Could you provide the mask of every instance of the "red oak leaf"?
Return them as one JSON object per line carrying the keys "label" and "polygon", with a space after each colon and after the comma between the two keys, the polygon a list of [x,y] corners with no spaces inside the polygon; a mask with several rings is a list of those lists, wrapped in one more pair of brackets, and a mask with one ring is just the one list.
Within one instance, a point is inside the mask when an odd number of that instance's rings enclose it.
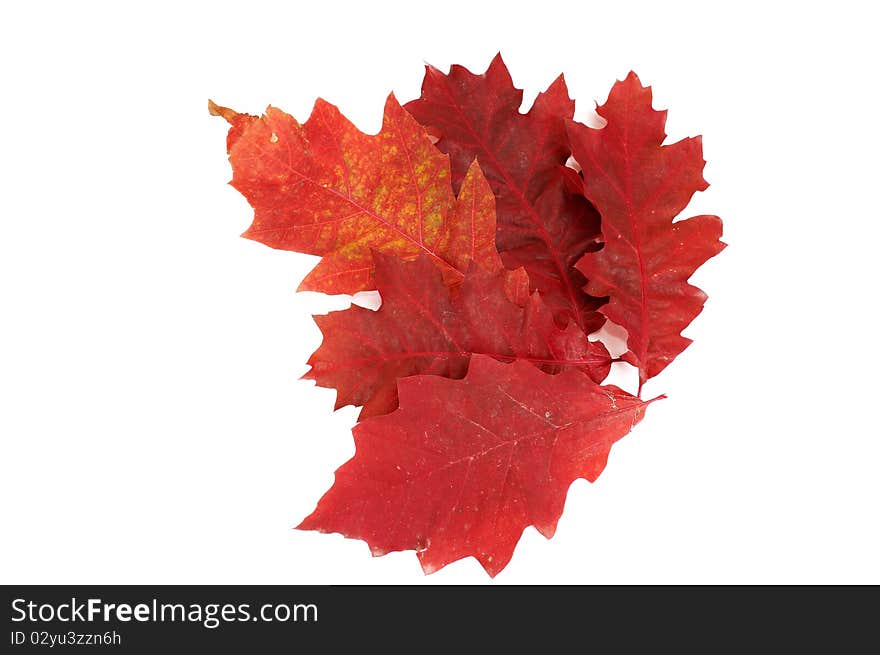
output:
{"label": "red oak leaf", "polygon": [[421,374],[399,380],[400,408],[391,414],[367,419],[353,428],[357,454],[337,471],[334,485],[321,499],[315,511],[297,527],[301,529],[335,532],[366,541],[375,556],[398,550],[415,550],[426,574],[467,556],[474,556],[492,577],[506,566],[524,529],[531,524],[548,539],[554,534],[569,486],[577,477],[594,481],[604,468],[612,444],[627,433],[642,418],[647,403],[615,387],[598,385],[573,369],[551,376],[523,361],[505,364],[481,355],[473,355],[466,378],[459,380]]}
{"label": "red oak leaf", "polygon": [[595,210],[580,194],[569,193],[563,181],[564,165],[570,153],[565,132],[565,120],[573,117],[574,103],[570,98],[562,75],[537,99],[528,114],[521,114],[522,91],[514,87],[508,70],[498,54],[483,75],[475,75],[460,66],[452,66],[447,76],[432,66],[427,67],[420,98],[406,104],[406,110],[439,137],[436,146],[451,156],[453,185],[456,189],[476,156],[496,196],[497,214],[497,247],[507,268],[525,267],[533,289],[538,289],[564,325],[571,317],[587,333],[597,330],[605,319],[594,311],[603,302],[584,293],[584,278],[573,266],[584,253],[597,247],[599,217]]}
{"label": "red oak leaf", "polygon": [[[651,109],[651,92],[632,74],[614,86],[599,113],[607,120],[604,129],[592,129],[572,121],[574,106],[561,75],[524,115],[519,110],[522,98],[499,55],[482,76],[453,65],[448,75],[428,66],[421,97],[402,108],[392,94],[386,104],[382,129],[375,135],[362,134],[333,106],[319,99],[304,125],[271,106],[261,118],[210,104],[210,111],[231,123],[227,141],[235,186],[254,207],[254,221],[244,235],[275,247],[323,257],[299,289],[339,294],[377,288],[383,301],[377,312],[358,307],[314,318],[324,336],[304,377],[337,392],[337,405],[361,405],[354,457],[337,470],[335,483],[299,527],[366,540],[374,554],[415,549],[426,573],[473,555],[492,577],[506,566],[524,529],[531,525],[548,538],[554,533],[570,484],[579,477],[594,481],[605,466],[612,444],[640,421],[649,402],[611,385],[601,385],[613,361],[603,345],[586,337],[607,319],[627,329],[629,351],[621,358],[639,367],[639,389],[691,343],[680,334],[701,311],[707,295],[687,282],[697,268],[723,249],[721,220],[713,215],[677,220],[695,192],[706,188],[700,137],[665,145],[665,113]],[[580,168],[564,165],[573,154]]]}
{"label": "red oak leaf", "polygon": [[600,311],[628,331],[628,360],[639,368],[640,385],[661,371],[692,342],[679,334],[701,311],[707,294],[686,282],[696,269],[726,246],[720,240],[723,226],[719,217],[704,215],[673,222],[695,193],[708,187],[702,175],[704,164],[700,136],[664,146],[666,112],[652,110],[650,88],[643,87],[633,72],[613,87],[605,104],[596,110],[608,123],[600,130],[572,122],[567,123],[573,154],[583,170],[584,193],[601,214],[604,247],[596,253],[588,253],[576,264],[589,281],[585,289],[591,294],[611,297]]}
{"label": "red oak leaf", "polygon": [[332,105],[319,99],[305,124],[270,106],[262,118],[238,113],[211,103],[211,113],[225,117],[232,125],[226,142],[233,170],[232,185],[245,196],[255,210],[253,225],[242,235],[276,248],[323,256],[315,269],[302,281],[299,290],[349,294],[373,288],[371,249],[411,260],[421,254],[431,257],[451,286],[459,283],[472,260],[492,271],[501,266],[495,246],[494,197],[477,164],[467,167],[460,182],[457,200],[451,188],[449,158],[436,150],[424,129],[400,106],[392,94],[386,103],[382,130],[376,135],[363,134]]}
{"label": "red oak leaf", "polygon": [[506,290],[506,274],[502,271],[490,272],[473,265],[455,294],[445,286],[440,273],[426,256],[409,262],[375,253],[375,280],[383,302],[377,312],[358,307],[314,317],[323,334],[323,343],[308,361],[312,368],[304,377],[315,380],[319,386],[337,389],[336,408],[349,404],[362,405],[361,418],[392,412],[397,406],[397,379],[422,372],[457,378],[464,376],[471,356],[478,353],[506,361],[519,360],[530,362],[553,374],[569,367],[581,368],[598,383],[608,375],[611,362],[609,353],[600,342],[590,342],[577,326],[570,324],[564,329],[558,327],[539,294],[534,292],[521,307],[509,299]]}

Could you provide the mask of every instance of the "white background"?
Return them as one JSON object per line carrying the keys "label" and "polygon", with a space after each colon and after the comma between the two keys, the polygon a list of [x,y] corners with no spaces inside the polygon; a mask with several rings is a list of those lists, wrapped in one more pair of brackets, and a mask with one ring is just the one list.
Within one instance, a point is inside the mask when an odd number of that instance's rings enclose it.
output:
{"label": "white background", "polygon": [[207,98],[252,114],[274,104],[305,120],[317,95],[335,103],[364,131],[378,131],[384,98],[392,89],[403,102],[418,96],[425,61],[444,69],[455,62],[481,73],[499,49],[529,103],[562,71],[584,121],[630,68],[655,89],[655,107],[668,108],[670,140],[703,133],[709,187],[687,211],[721,215],[729,247],[693,277],[711,298],[687,334],[696,342],[644,391],[669,395],[617,446],[597,483],[574,483],[556,536],[548,541],[529,528],[498,583],[880,583],[880,445],[876,423],[878,175],[875,21],[856,3],[695,3],[481,2],[375,3],[219,2],[206,3],[8,3],[0,20],[2,138],[0,142],[0,504],[0,583],[488,583],[489,579],[471,558],[424,577],[412,551],[373,559],[363,542],[293,530],[332,482],[334,469],[351,456],[354,407],[331,413],[335,393],[298,380],[321,337],[309,314],[346,305],[293,291],[316,259],[239,239],[253,212],[228,182],[224,121],[207,115]]}

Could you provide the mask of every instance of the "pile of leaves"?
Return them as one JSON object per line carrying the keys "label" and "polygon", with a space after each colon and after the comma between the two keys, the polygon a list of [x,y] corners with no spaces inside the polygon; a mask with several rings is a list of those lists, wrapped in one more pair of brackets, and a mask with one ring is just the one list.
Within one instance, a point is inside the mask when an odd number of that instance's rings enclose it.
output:
{"label": "pile of leaves", "polygon": [[[700,137],[664,145],[666,112],[652,109],[651,93],[633,73],[614,85],[598,113],[607,123],[598,130],[573,120],[575,107],[561,75],[521,114],[522,97],[499,55],[481,76],[454,65],[447,74],[428,66],[420,98],[403,105],[389,95],[380,132],[364,135],[332,105],[319,99],[305,124],[271,106],[258,118],[210,103],[210,111],[231,123],[227,140],[232,182],[254,208],[253,225],[242,235],[273,247],[322,257],[298,289],[337,295],[377,289],[382,303],[377,311],[357,306],[314,318],[324,337],[305,377],[337,392],[337,406],[361,406],[353,434],[357,453],[336,472],[335,483],[298,528],[338,533],[367,541],[374,555],[414,549],[426,574],[464,557],[474,556],[492,577],[506,566],[524,529],[531,525],[548,538],[554,533],[570,484],[579,477],[593,482],[605,467],[611,446],[641,420],[650,401],[641,399],[642,384],[662,371],[691,342],[680,333],[701,311],[707,295],[687,282],[697,267],[722,250],[720,218],[706,215],[674,221],[696,191],[706,189]],[[603,383],[614,360],[596,334],[607,320],[626,330],[628,351],[619,359],[639,369],[639,395]]]}

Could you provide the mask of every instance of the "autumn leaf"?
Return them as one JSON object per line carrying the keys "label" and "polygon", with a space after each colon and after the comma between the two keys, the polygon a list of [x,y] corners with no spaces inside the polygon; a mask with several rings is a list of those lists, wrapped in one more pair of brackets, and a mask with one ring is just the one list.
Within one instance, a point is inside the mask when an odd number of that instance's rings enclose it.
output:
{"label": "autumn leaf", "polygon": [[492,577],[506,566],[524,529],[531,524],[548,539],[554,534],[570,484],[579,477],[594,481],[604,468],[612,445],[642,419],[647,403],[615,387],[599,385],[573,369],[551,376],[524,361],[505,364],[483,355],[473,355],[466,378],[458,381],[428,374],[399,379],[400,408],[393,413],[365,420],[354,427],[356,454],[336,472],[335,483],[298,529],[335,532],[368,542],[374,556],[401,550],[415,550],[426,574],[467,556],[474,556]]}
{"label": "autumn leaf", "polygon": [[253,225],[242,235],[274,247],[323,257],[301,284],[299,290],[349,294],[373,288],[371,249],[410,260],[422,254],[429,257],[442,271],[449,285],[459,284],[471,260],[491,271],[501,266],[495,246],[495,220],[494,197],[477,163],[467,167],[458,186],[458,198],[451,191],[449,157],[437,151],[422,127],[398,103],[392,94],[386,102],[382,130],[376,135],[363,134],[332,105],[319,98],[308,120],[302,125],[282,111],[270,106],[262,117],[241,114],[211,103],[211,112],[224,117],[231,125],[227,145],[233,170],[232,185],[242,193],[254,209]]}
{"label": "autumn leaf", "polygon": [[708,187],[702,175],[704,164],[700,137],[689,138],[664,146],[666,112],[652,110],[650,88],[643,87],[634,73],[614,85],[605,104],[596,110],[608,123],[598,130],[570,121],[567,126],[573,153],[583,172],[584,193],[601,214],[604,247],[597,252],[585,254],[576,267],[588,278],[587,292],[611,298],[600,312],[628,331],[628,359],[639,368],[640,385],[663,370],[691,341],[679,334],[701,312],[707,294],[686,282],[698,267],[723,249],[721,220],[715,216],[703,215],[673,222],[695,193]]}
{"label": "autumn leaf", "polygon": [[505,271],[491,272],[472,266],[458,291],[453,293],[444,284],[440,273],[425,255],[410,263],[376,252],[375,280],[383,302],[377,312],[357,306],[314,318],[324,336],[322,344],[309,360],[311,369],[303,378],[315,380],[319,386],[337,389],[336,408],[349,404],[362,405],[361,418],[391,412],[397,407],[397,382],[399,378],[420,373],[429,373],[454,378],[464,377],[471,356],[476,353],[506,361],[523,360],[553,374],[567,368],[579,368],[599,383],[608,375],[611,362],[608,352],[600,342],[590,342],[577,326],[570,324],[564,329],[558,327],[539,293],[533,293],[521,307],[507,297]]}
{"label": "autumn leaf", "polygon": [[540,291],[545,301],[564,323],[572,319],[588,334],[598,329],[604,320],[595,310],[603,301],[589,296],[582,290],[586,281],[574,265],[585,252],[598,247],[599,215],[581,195],[570,193],[564,182],[564,166],[570,153],[565,130],[565,120],[573,117],[574,107],[562,75],[537,97],[529,113],[521,114],[522,91],[514,87],[508,70],[498,54],[483,75],[476,75],[461,66],[452,66],[448,75],[431,66],[427,67],[420,98],[405,104],[406,110],[438,136],[437,147],[451,156],[453,188],[462,184],[472,160],[477,159],[496,197],[497,217],[497,247],[506,266],[512,269],[524,267],[529,276],[532,288]]}
{"label": "autumn leaf", "polygon": [[[337,392],[336,406],[360,405],[360,419],[353,430],[357,453],[336,472],[335,483],[298,528],[338,533],[367,542],[374,555],[414,549],[426,574],[472,555],[492,577],[506,566],[525,527],[533,526],[548,539],[554,533],[570,484],[579,477],[593,482],[604,468],[612,445],[640,421],[649,402],[641,399],[643,383],[664,369],[691,341],[680,334],[701,311],[707,295],[688,282],[695,270],[722,249],[720,219],[710,215],[677,220],[695,192],[706,189],[700,137],[665,145],[665,113],[651,108],[651,92],[632,74],[614,86],[599,112],[607,124],[596,130],[572,121],[574,106],[561,75],[521,114],[521,96],[499,55],[482,76],[453,65],[448,75],[428,66],[420,98],[401,107],[392,94],[387,100],[382,127],[377,135],[362,134],[333,106],[319,99],[304,125],[272,106],[259,118],[210,103],[210,111],[231,123],[226,139],[235,186],[254,207],[254,219],[245,236],[275,247],[322,257],[299,289],[343,294],[376,288],[382,300],[376,312],[358,306],[314,318],[323,336],[304,377]],[[639,367],[638,397],[603,382],[613,361],[602,343],[587,338],[607,319],[628,330],[628,350],[620,359]]]}

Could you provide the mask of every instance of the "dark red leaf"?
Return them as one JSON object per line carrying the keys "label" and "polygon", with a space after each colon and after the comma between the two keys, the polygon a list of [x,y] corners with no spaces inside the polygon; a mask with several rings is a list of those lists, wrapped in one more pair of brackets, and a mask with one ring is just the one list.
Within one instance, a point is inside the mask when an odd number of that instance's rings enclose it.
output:
{"label": "dark red leaf", "polygon": [[570,98],[562,75],[538,97],[528,114],[521,114],[522,91],[514,87],[508,71],[499,54],[483,75],[474,75],[461,66],[452,66],[448,75],[428,65],[420,98],[406,104],[406,109],[433,133],[440,136],[436,146],[451,156],[453,187],[460,185],[469,166],[476,156],[496,196],[498,249],[507,268],[525,267],[533,288],[540,291],[546,302],[565,324],[571,317],[587,334],[601,327],[603,318],[594,311],[602,302],[583,293],[584,278],[573,266],[588,249],[595,248],[598,235],[598,213],[578,194],[570,193],[563,182],[564,165],[570,153],[565,132],[565,119],[573,117],[574,103]]}
{"label": "dark red leaf", "polygon": [[478,353],[506,361],[524,360],[553,373],[572,367],[581,369],[599,383],[607,376],[611,364],[608,352],[600,342],[591,342],[574,323],[561,330],[538,293],[533,293],[521,307],[509,299],[506,290],[506,274],[501,271],[491,273],[473,265],[456,294],[444,286],[440,273],[425,256],[410,263],[376,253],[375,277],[382,301],[379,311],[373,311],[356,306],[314,318],[324,336],[322,344],[309,360],[312,369],[303,377],[315,380],[319,386],[337,388],[337,407],[349,404],[363,405],[361,418],[389,412],[397,408],[397,379],[419,373],[431,373],[459,379],[465,374],[471,354]]}
{"label": "dark red leaf", "polygon": [[454,380],[426,374],[399,380],[400,408],[391,414],[365,420],[353,428],[357,454],[337,471],[334,484],[298,528],[338,533],[366,541],[375,556],[398,550],[415,550],[426,574],[462,558],[473,555],[492,577],[506,566],[524,529],[531,524],[548,539],[554,534],[570,484],[579,477],[594,481],[605,466],[612,444],[630,431],[643,416],[647,403],[613,386],[600,386],[573,369],[551,376],[524,362],[505,364],[481,355],[474,355],[465,379]]}
{"label": "dark red leaf", "polygon": [[699,266],[723,249],[721,220],[715,216],[700,216],[673,222],[695,193],[708,187],[702,175],[704,164],[700,136],[664,146],[666,112],[652,110],[650,88],[643,88],[634,72],[614,85],[605,104],[596,110],[608,123],[600,130],[570,121],[568,127],[574,156],[582,168],[585,195],[601,213],[604,246],[600,251],[587,254],[576,264],[589,281],[586,290],[591,294],[611,297],[600,311],[628,331],[629,360],[639,367],[640,385],[663,370],[691,341],[679,334],[701,311],[707,295],[686,282]]}

